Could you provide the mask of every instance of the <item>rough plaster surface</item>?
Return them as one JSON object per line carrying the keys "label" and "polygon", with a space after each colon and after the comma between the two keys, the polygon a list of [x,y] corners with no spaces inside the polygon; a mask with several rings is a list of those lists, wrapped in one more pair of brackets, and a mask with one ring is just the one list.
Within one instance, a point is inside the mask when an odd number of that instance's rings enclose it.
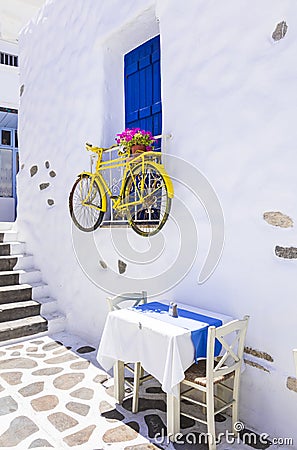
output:
{"label": "rough plaster surface", "polygon": [[[265,349],[276,361],[270,374],[248,367],[242,378],[240,414],[242,420],[274,436],[292,436],[297,443],[295,395],[283,387],[283,370],[290,370],[287,355],[295,343],[296,295],[294,264],[280,264],[276,258],[271,258],[271,246],[275,245],[276,229],[264,227],[259,218],[263,212],[277,207],[297,218],[296,194],[297,190],[296,155],[297,3],[287,0],[264,0],[260,3],[236,0],[207,2],[200,0],[184,3],[177,0],[102,1],[84,0],[51,0],[20,35],[21,81],[26,87],[20,100],[20,160],[29,168],[37,163],[40,170],[32,179],[25,169],[18,174],[18,222],[21,239],[25,241],[61,310],[66,313],[69,329],[98,344],[107,313],[106,298],[109,294],[91,282],[76,259],[72,243],[71,222],[68,210],[68,195],[78,173],[89,168],[89,155],[83,150],[86,141],[99,145],[110,145],[124,126],[123,107],[123,54],[161,32],[163,131],[173,136],[166,150],[192,163],[207,177],[219,197],[225,216],[225,244],[222,258],[213,275],[202,285],[197,285],[197,278],[208,251],[211,235],[207,213],[190,191],[175,181],[175,192],[190,210],[199,232],[199,246],[197,257],[184,279],[158,298],[184,302],[236,316],[251,315],[246,346]],[[109,229],[99,229],[95,234],[96,247],[100,250],[94,267],[105,281],[113,270],[112,294],[120,279],[127,279],[133,291],[133,277],[150,280],[151,276],[166,271],[179,255],[179,230],[170,219],[163,230],[165,242],[164,252],[149,265],[129,262],[126,274],[119,276],[117,261],[126,257],[115,250]],[[115,230],[120,241],[127,236],[135,250],[143,254],[147,242],[128,229]],[[286,37],[277,43],[271,37],[272,29],[285,18],[291,27]],[[44,164],[50,154],[50,164],[58,174],[48,189],[39,192],[38,185],[49,179]],[[50,195],[55,201],[55,208],[50,208],[46,202]],[[174,167],[172,174],[178,181],[180,167]],[[107,264],[109,270],[101,270],[100,259]],[[184,236],[185,240],[191,244],[192,236]],[[280,420],[285,409],[286,420]]]}

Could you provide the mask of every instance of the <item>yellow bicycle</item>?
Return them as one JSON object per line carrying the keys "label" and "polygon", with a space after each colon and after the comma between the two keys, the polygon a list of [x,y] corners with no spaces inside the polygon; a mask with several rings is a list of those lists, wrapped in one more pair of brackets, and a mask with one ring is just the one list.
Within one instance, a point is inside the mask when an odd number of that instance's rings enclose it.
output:
{"label": "yellow bicycle", "polygon": [[[172,181],[160,162],[161,152],[147,151],[135,156],[131,155],[129,149],[115,145],[108,148],[95,147],[87,143],[86,149],[98,155],[95,172],[81,172],[74,184],[69,197],[69,206],[70,214],[75,225],[81,230],[87,232],[93,231],[99,227],[107,210],[107,194],[110,196],[114,210],[127,218],[128,223],[134,231],[142,236],[150,236],[156,234],[164,225],[168,217],[174,192]],[[112,195],[112,190],[103,176],[104,170],[121,167],[124,169],[119,193],[117,196]],[[117,158],[104,161],[102,153],[117,150]]]}

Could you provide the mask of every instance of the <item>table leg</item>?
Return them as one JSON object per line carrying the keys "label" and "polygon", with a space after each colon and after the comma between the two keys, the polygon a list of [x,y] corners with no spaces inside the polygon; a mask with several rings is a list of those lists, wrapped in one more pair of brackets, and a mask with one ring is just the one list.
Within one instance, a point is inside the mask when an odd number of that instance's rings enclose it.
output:
{"label": "table leg", "polygon": [[174,441],[175,439],[176,434],[180,432],[180,385],[178,385],[178,397],[175,397],[175,396],[171,394],[167,394],[167,435],[171,441]]}
{"label": "table leg", "polygon": [[124,397],[124,362],[119,360],[114,364],[114,395],[116,400],[120,405],[123,401]]}

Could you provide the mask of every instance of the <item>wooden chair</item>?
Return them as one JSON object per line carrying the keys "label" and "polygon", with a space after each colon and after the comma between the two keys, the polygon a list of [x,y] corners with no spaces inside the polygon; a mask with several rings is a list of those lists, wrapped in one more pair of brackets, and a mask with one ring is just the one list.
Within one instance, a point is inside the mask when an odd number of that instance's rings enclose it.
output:
{"label": "wooden chair", "polygon": [[[236,433],[234,426],[238,419],[238,407],[240,380],[245,338],[249,316],[245,316],[242,320],[235,320],[219,327],[209,326],[208,331],[207,354],[206,359],[200,360],[197,364],[193,364],[185,373],[185,378],[181,384],[181,388],[187,389],[181,393],[180,398],[189,401],[193,404],[202,407],[199,417],[183,412],[179,413],[207,425],[208,439],[209,450],[216,450],[215,415],[232,407],[232,432]],[[214,355],[215,342],[216,338],[222,345],[222,351],[220,356],[216,358]],[[202,400],[199,401],[188,394],[194,390],[202,392]],[[215,390],[215,386],[221,386],[223,394],[228,393],[230,398],[226,401],[226,396],[218,396]],[[232,383],[224,383],[230,379]]]}
{"label": "wooden chair", "polygon": [[[147,303],[147,291],[143,291],[139,293],[132,292],[120,294],[114,297],[107,297],[107,301],[110,311],[114,311],[133,306],[136,306]],[[132,384],[125,376],[125,382],[133,391],[132,412],[137,414],[138,410],[139,390],[139,386],[145,381],[153,377],[150,375],[145,375],[142,367],[141,366],[140,361],[134,364],[130,363],[125,363],[124,367],[133,374],[133,380]]]}

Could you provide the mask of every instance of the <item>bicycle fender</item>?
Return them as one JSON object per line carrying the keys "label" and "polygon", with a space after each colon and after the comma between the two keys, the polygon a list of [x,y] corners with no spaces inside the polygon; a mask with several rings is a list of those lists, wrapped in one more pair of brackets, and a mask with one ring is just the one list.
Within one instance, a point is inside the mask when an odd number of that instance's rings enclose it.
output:
{"label": "bicycle fender", "polygon": [[149,164],[155,167],[162,175],[164,179],[166,185],[168,196],[168,197],[172,199],[174,196],[174,189],[172,181],[170,177],[162,164],[155,163],[154,161],[149,161]]}
{"label": "bicycle fender", "polygon": [[[95,179],[97,183],[100,193],[102,200],[102,206],[101,208],[102,212],[106,212],[107,210],[107,200],[105,190],[101,181],[101,177],[100,176],[96,176]],[[78,176],[79,178],[83,176],[83,175],[87,175],[91,177],[92,177],[95,175],[90,172],[84,171],[86,172],[81,172]]]}

